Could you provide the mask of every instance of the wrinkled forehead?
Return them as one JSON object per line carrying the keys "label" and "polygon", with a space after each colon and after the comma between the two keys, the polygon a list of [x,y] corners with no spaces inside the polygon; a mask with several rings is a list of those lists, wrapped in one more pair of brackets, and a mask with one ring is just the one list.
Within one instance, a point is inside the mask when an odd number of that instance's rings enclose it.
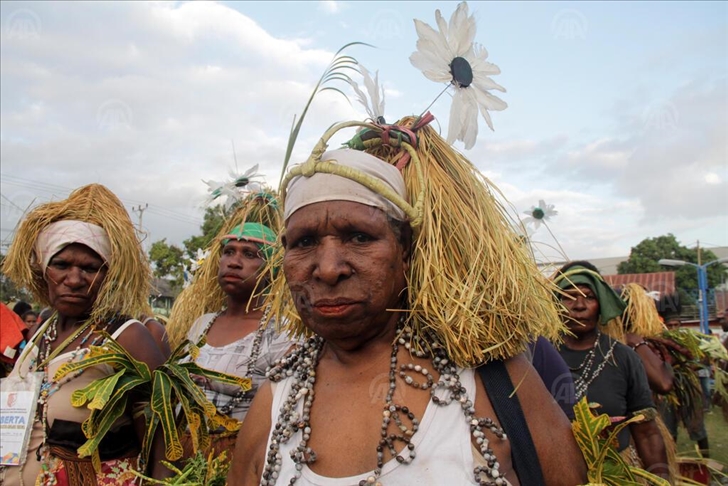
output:
{"label": "wrinkled forehead", "polygon": [[301,208],[291,215],[289,219],[284,222],[286,231],[303,227],[311,228],[316,227],[323,227],[327,225],[338,226],[361,226],[380,225],[396,220],[380,208],[356,202],[341,200],[334,200],[322,202],[313,203]]}

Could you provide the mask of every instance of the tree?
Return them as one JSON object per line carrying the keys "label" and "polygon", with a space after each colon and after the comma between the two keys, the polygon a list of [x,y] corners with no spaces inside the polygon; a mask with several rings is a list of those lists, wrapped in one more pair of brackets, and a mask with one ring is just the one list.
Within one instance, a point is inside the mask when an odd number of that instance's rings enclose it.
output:
{"label": "tree", "polygon": [[153,265],[155,277],[168,279],[175,290],[181,289],[184,281],[184,251],[177,246],[168,244],[165,239],[154,242],[151,247],[149,253],[150,260]]}
{"label": "tree", "polygon": [[[698,264],[698,250],[681,245],[673,234],[653,238],[647,238],[631,249],[630,255],[628,260],[619,264],[618,269],[618,274],[648,273],[665,271],[665,267],[659,265],[658,260],[663,259],[673,259]],[[698,289],[697,272],[693,266],[683,266],[681,267],[670,267],[671,272],[675,270],[676,288],[689,291]],[[726,270],[724,266],[717,264],[707,268],[708,286],[711,288],[721,284],[726,275]],[[708,250],[700,249],[700,263],[705,263],[717,259],[716,255]]]}
{"label": "tree", "polygon": [[[33,303],[33,296],[27,291],[25,289],[16,287],[12,281],[3,274],[0,274],[0,300],[6,303],[13,301],[17,301],[21,300],[29,303]],[[0,253],[0,269],[4,263],[5,255]]]}
{"label": "tree", "polygon": [[184,248],[168,244],[165,239],[154,242],[149,251],[149,257],[154,269],[154,275],[159,278],[163,278],[169,280],[174,290],[180,290],[184,282],[184,270],[189,264],[188,257],[194,257],[198,249],[206,249],[225,223],[226,214],[222,206],[216,206],[206,208],[203,222],[200,228],[202,234],[193,236],[183,241]]}
{"label": "tree", "polygon": [[193,236],[187,239],[183,242],[188,257],[194,257],[198,249],[206,249],[223,226],[227,215],[222,206],[207,207],[206,209],[203,222],[200,228],[202,232],[202,235]]}

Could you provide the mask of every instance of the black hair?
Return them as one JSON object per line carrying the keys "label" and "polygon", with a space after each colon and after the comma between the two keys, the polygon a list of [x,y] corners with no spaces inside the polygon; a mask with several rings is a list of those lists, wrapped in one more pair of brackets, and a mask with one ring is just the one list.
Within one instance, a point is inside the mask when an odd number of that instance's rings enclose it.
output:
{"label": "black hair", "polygon": [[27,312],[31,310],[32,310],[32,306],[26,302],[22,301],[18,301],[13,307],[13,311],[19,316],[22,318],[23,315]]}
{"label": "black hair", "polygon": [[558,273],[563,274],[567,272],[571,268],[577,266],[581,266],[598,274],[601,275],[601,274],[597,267],[590,262],[585,260],[577,260],[568,262],[559,269]]}
{"label": "black hair", "polygon": [[656,303],[657,309],[660,316],[666,321],[672,318],[677,317],[681,314],[682,308],[679,293],[676,292],[672,294],[663,294]]}

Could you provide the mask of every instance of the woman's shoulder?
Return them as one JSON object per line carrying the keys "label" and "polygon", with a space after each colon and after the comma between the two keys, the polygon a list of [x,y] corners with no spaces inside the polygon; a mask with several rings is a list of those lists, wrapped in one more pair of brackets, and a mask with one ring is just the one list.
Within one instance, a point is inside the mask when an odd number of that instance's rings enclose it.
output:
{"label": "woman's shoulder", "polygon": [[196,319],[191,326],[187,333],[187,339],[192,342],[197,342],[203,337],[202,335],[205,330],[207,326],[217,315],[217,313],[206,313]]}

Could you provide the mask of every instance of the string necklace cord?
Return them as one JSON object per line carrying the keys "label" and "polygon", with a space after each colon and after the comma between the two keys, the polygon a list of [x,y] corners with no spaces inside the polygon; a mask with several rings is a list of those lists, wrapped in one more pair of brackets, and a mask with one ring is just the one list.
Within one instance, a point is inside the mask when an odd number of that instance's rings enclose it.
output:
{"label": "string necklace cord", "polygon": [[[267,327],[268,317],[270,310],[270,306],[264,310],[259,325],[255,332],[246,371],[243,377],[250,379],[255,368],[257,362],[260,355],[264,333]],[[237,405],[241,403],[248,393],[248,391],[241,390],[234,394],[227,403],[221,406],[217,407],[218,412],[225,415],[230,415]],[[216,313],[203,330],[202,336],[206,336],[212,326],[215,322],[227,309],[222,309]]]}
{"label": "string necklace cord", "polygon": [[[40,342],[33,341],[29,343],[38,346],[37,360],[32,358],[29,369],[42,370],[43,375],[38,402],[38,408],[33,423],[40,423],[44,438],[36,451],[36,458],[41,464],[41,471],[36,481],[40,486],[53,486],[57,484],[57,479],[50,468],[51,453],[47,443],[49,430],[48,415],[50,397],[64,385],[81,375],[85,370],[79,370],[57,381],[49,376],[50,363],[57,357],[72,343],[86,331],[89,331],[70,354],[67,363],[73,363],[79,355],[82,361],[91,349],[83,347],[98,330],[95,321],[88,320],[51,352],[52,344],[58,339],[57,317],[55,314],[49,321],[38,338]],[[101,340],[102,345],[105,338],[97,334],[90,343],[88,347],[96,345]],[[106,331],[111,323],[107,321],[101,330]],[[20,469],[19,474],[22,482],[23,465]]]}
{"label": "string necklace cord", "polygon": [[[594,347],[590,350],[591,356],[587,356],[580,367],[573,371],[577,371],[584,366],[582,373],[578,377],[574,379],[575,395],[577,401],[587,395],[588,388],[591,384],[601,373],[608,363],[612,356],[617,343],[616,340],[610,339],[610,345],[606,353],[602,353],[602,360],[596,369],[592,370],[595,362],[596,351],[599,347],[598,343],[600,342],[601,332],[599,332]],[[590,360],[586,363],[588,357]]]}
{"label": "string necklace cord", "polygon": [[[475,406],[461,382],[457,366],[450,361],[444,348],[435,341],[430,342],[431,354],[420,350],[426,349],[422,338],[413,335],[412,329],[404,324],[404,314],[397,327],[397,336],[392,345],[389,368],[389,386],[382,411],[381,438],[376,448],[377,466],[369,476],[359,482],[359,486],[382,486],[381,478],[384,465],[385,452],[389,452],[391,459],[404,466],[411,464],[416,458],[415,444],[412,439],[419,429],[420,421],[408,407],[394,401],[398,376],[406,385],[416,389],[429,392],[431,405],[444,407],[451,406],[461,408],[472,437],[485,461],[473,469],[475,484],[505,486],[509,484],[500,472],[500,465],[490,445],[490,441],[485,432],[492,433],[501,440],[507,440],[505,432],[491,418],[479,418],[475,416]],[[280,450],[281,446],[300,434],[299,444],[289,453],[295,465],[294,477],[286,482],[291,486],[301,477],[303,466],[316,462],[316,453],[308,444],[312,430],[310,420],[315,394],[316,369],[320,360],[325,341],[320,336],[314,336],[269,368],[267,378],[276,383],[286,378],[291,378],[290,390],[279,412],[277,422],[271,429],[270,443],[260,485],[269,486],[276,484],[282,465],[283,455]],[[398,356],[401,346],[420,359],[429,358],[440,377],[437,383],[428,368],[412,363],[400,364]],[[437,389],[445,391],[443,398],[436,394]],[[403,445],[401,452],[396,449],[399,444]]]}

